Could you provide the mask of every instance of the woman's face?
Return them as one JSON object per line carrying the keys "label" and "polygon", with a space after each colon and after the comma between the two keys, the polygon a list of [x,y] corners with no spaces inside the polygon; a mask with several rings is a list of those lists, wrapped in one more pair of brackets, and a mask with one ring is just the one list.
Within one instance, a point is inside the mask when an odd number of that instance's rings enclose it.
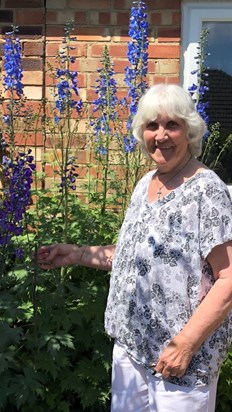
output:
{"label": "woman's face", "polygon": [[181,166],[186,159],[187,153],[190,153],[188,144],[189,142],[187,135],[187,129],[184,120],[170,117],[166,115],[159,115],[155,121],[150,121],[146,126],[143,134],[145,145],[149,154],[154,161],[161,172],[169,172]]}

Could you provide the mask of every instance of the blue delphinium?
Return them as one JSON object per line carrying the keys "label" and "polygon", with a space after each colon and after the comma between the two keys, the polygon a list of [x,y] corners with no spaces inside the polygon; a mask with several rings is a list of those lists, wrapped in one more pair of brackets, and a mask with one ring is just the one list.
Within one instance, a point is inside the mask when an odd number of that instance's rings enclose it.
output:
{"label": "blue delphinium", "polygon": [[146,14],[147,7],[144,1],[139,0],[134,2],[131,11],[129,29],[128,33],[131,39],[131,40],[128,44],[128,50],[127,54],[130,65],[125,68],[125,82],[128,87],[129,113],[127,124],[128,133],[124,138],[124,148],[126,152],[131,152],[135,150],[136,146],[136,142],[132,134],[131,127],[132,121],[137,109],[138,101],[148,87],[147,83],[145,79],[147,74],[148,64],[148,31],[147,12]]}
{"label": "blue delphinium", "polygon": [[113,131],[111,126],[114,122],[117,116],[117,111],[116,109],[118,104],[117,91],[117,84],[114,78],[115,73],[113,69],[113,65],[110,58],[107,46],[106,46],[103,53],[102,64],[102,68],[98,69],[99,77],[96,82],[97,82],[96,90],[95,91],[97,95],[97,99],[92,101],[93,107],[93,112],[98,114],[91,122],[91,126],[93,126],[93,134],[95,137],[96,148],[97,152],[101,155],[107,155],[108,151],[109,141],[109,136],[113,137]]}
{"label": "blue delphinium", "polygon": [[[197,68],[190,73],[197,76],[197,84],[193,83],[191,87],[188,89],[195,102],[197,110],[201,116],[204,120],[208,127],[209,121],[209,117],[207,113],[207,109],[209,106],[209,102],[205,100],[205,93],[209,91],[208,82],[207,77],[208,79],[208,74],[206,69],[204,65],[204,60],[207,53],[205,51],[205,45],[207,40],[208,34],[208,30],[203,30],[202,35],[201,33],[199,45],[197,48],[198,51],[195,57]],[[207,132],[204,138],[208,138],[209,133]]]}
{"label": "blue delphinium", "polygon": [[18,31],[18,27],[13,27],[11,32],[7,32],[5,35],[5,41],[3,46],[4,54],[3,66],[4,70],[3,81],[4,91],[8,93],[7,97],[8,101],[3,111],[2,107],[2,120],[4,125],[3,130],[4,138],[8,140],[13,148],[14,144],[15,134],[14,130],[15,128],[15,119],[18,118],[21,113],[25,103],[25,98],[23,89],[24,87],[22,81],[23,76],[22,59],[22,51],[21,47],[20,40],[17,36]]}
{"label": "blue delphinium", "polygon": [[65,36],[62,41],[63,45],[62,50],[59,52],[58,59],[60,67],[55,69],[55,76],[57,80],[55,94],[55,102],[56,108],[55,119],[55,123],[58,124],[60,119],[63,115],[67,115],[67,111],[73,109],[80,113],[81,113],[83,107],[83,103],[79,96],[78,79],[78,72],[70,69],[71,64],[75,62],[75,57],[71,56],[69,52],[74,49],[71,43],[76,38],[71,37],[71,34],[74,29],[74,24],[72,20],[69,20],[65,26]]}
{"label": "blue delphinium", "polygon": [[[19,38],[17,36],[18,31],[17,27],[13,27],[12,32],[6,33],[4,47],[4,67],[5,73],[3,79],[4,90],[10,93],[9,100],[6,106],[6,113],[2,114],[2,134],[0,143],[0,147],[2,156],[1,171],[2,192],[0,208],[0,258],[3,274],[5,265],[9,256],[15,255],[22,258],[22,249],[15,247],[12,243],[12,239],[22,234],[24,227],[24,219],[27,208],[31,201],[31,194],[32,174],[35,169],[34,159],[31,154],[31,150],[16,153],[18,152],[15,146],[15,123],[20,113],[21,108],[24,106],[24,97],[22,80],[23,76],[22,61],[22,52]],[[15,92],[19,98],[15,100]]]}
{"label": "blue delphinium", "polygon": [[65,188],[70,189],[74,191],[76,190],[76,179],[78,176],[77,170],[78,166],[78,165],[75,164],[75,160],[76,160],[74,156],[70,156],[67,162],[66,167],[61,178],[60,190],[58,191],[63,192],[64,187]]}
{"label": "blue delphinium", "polygon": [[56,87],[56,92],[55,96],[56,102],[56,109],[58,110],[58,114],[56,117],[56,124],[59,120],[59,115],[65,113],[67,109],[71,109],[74,108],[79,114],[82,109],[83,103],[81,99],[77,100],[77,101],[73,98],[74,96],[79,97],[79,89],[77,85],[78,80],[77,79],[78,74],[76,71],[72,71],[68,69],[56,69],[56,77],[58,80]]}
{"label": "blue delphinium", "polygon": [[12,94],[15,91],[19,97],[23,94],[23,85],[21,80],[23,76],[22,61],[22,54],[20,40],[17,36],[18,28],[14,26],[12,32],[7,32],[4,45],[4,62],[3,66],[5,71],[5,74],[3,78],[3,82],[4,90],[7,91],[9,90]]}
{"label": "blue delphinium", "polygon": [[61,182],[59,188],[59,192],[67,195],[67,189],[76,190],[76,178],[78,175],[76,172],[75,157],[70,155],[72,134],[71,129],[71,122],[74,116],[74,111],[81,115],[83,108],[83,102],[79,95],[78,80],[78,72],[75,70],[71,70],[71,66],[75,62],[76,58],[71,55],[71,51],[76,48],[72,46],[72,42],[77,39],[71,36],[75,26],[73,20],[69,20],[64,27],[65,35],[62,41],[62,48],[57,57],[57,59],[60,67],[55,69],[55,78],[57,79],[55,87],[55,97],[54,120],[56,131],[59,135],[60,139],[60,145],[62,148],[62,158],[60,167]]}
{"label": "blue delphinium", "polygon": [[[23,232],[23,222],[26,210],[31,202],[31,186],[33,181],[32,176],[33,172],[35,169],[34,158],[31,154],[31,148],[26,152],[19,152],[15,160],[13,160],[7,155],[3,155],[2,162],[2,172],[4,184],[3,197],[0,209],[0,254],[6,254],[5,247],[10,244],[13,237],[21,235]],[[22,250],[16,248],[13,252],[17,255],[22,255]]]}

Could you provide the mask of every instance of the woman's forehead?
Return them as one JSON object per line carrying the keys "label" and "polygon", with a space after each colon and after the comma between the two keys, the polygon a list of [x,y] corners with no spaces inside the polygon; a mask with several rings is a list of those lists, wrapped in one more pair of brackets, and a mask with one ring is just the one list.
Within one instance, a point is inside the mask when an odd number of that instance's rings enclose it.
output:
{"label": "woman's forehead", "polygon": [[180,121],[184,120],[180,117],[179,117],[175,114],[171,112],[170,113],[166,112],[155,112],[148,114],[147,112],[146,121],[169,121],[171,120]]}

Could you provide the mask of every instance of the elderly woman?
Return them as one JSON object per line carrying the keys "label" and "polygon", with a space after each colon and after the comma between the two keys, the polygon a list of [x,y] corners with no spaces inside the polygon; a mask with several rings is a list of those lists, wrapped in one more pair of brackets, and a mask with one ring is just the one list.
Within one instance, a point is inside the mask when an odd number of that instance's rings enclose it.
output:
{"label": "elderly woman", "polygon": [[132,196],[119,236],[117,246],[81,246],[62,244],[40,247],[37,257],[42,268],[53,268],[61,266],[78,264],[112,271],[108,301],[105,316],[106,332],[115,339],[113,355],[112,388],[112,412],[171,412],[175,411],[190,412],[213,412],[215,408],[216,389],[220,366],[225,358],[231,341],[232,329],[232,205],[226,186],[219,177],[196,159],[201,153],[202,136],[207,132],[204,122],[195,109],[194,103],[188,93],[178,86],[161,84],[150,88],[140,100],[137,113],[133,122],[134,135],[147,155],[154,160],[155,169],[147,173],[138,183]]}

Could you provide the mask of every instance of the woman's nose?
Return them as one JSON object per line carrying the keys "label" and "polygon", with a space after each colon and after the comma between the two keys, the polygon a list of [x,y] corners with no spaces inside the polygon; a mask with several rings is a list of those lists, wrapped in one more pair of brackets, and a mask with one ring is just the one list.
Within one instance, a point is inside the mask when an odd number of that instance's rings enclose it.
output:
{"label": "woman's nose", "polygon": [[161,141],[166,139],[167,137],[167,133],[165,128],[161,126],[159,126],[159,127],[156,131],[156,135],[155,137],[157,141]]}

